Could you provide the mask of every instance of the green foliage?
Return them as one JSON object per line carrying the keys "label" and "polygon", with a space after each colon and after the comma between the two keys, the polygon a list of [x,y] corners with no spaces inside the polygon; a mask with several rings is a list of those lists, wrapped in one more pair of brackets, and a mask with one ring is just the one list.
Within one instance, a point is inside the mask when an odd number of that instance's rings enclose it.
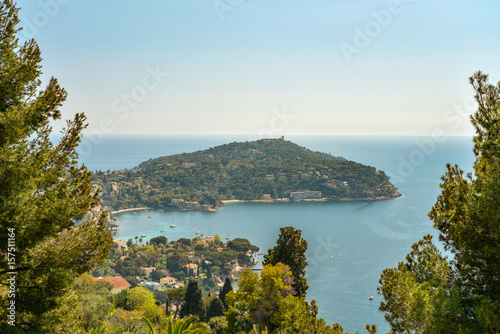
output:
{"label": "green foliage", "polygon": [[142,311],[145,317],[153,323],[160,324],[164,316],[160,306],[156,305],[153,293],[146,288],[142,287],[137,287],[130,290],[126,303],[126,309],[131,310]]}
{"label": "green foliage", "polygon": [[206,313],[206,319],[210,320],[211,318],[216,317],[223,316],[224,314],[224,306],[222,302],[218,297],[214,296],[214,297],[210,298],[208,307]]}
{"label": "green foliage", "polygon": [[193,315],[195,315],[200,318],[204,318],[204,306],[203,301],[202,292],[198,285],[198,281],[194,280],[190,280],[186,289],[186,292],[184,297],[184,301],[180,310],[179,315],[182,317]]}
{"label": "green foliage", "polygon": [[248,239],[242,238],[236,238],[227,242],[227,247],[237,252],[242,252],[244,253],[249,251],[254,252],[258,252],[259,248],[258,247],[251,244]]}
{"label": "green foliage", "polygon": [[216,246],[220,246],[221,242],[222,242],[221,238],[219,234],[215,234],[214,237],[214,243]]}
{"label": "green foliage", "polygon": [[291,292],[291,286],[284,283],[291,277],[288,267],[282,264],[275,265],[277,266],[265,265],[260,274],[260,278],[256,273],[252,273],[248,268],[242,273],[238,281],[238,290],[231,291],[226,296],[226,301],[229,308],[227,317],[229,328],[234,331],[243,330],[247,331],[251,329],[252,324],[263,324],[267,326],[276,326],[272,318],[278,310],[282,301]]}
{"label": "green foliage", "polygon": [[106,289],[101,288],[92,293],[87,293],[82,295],[79,299],[79,306],[83,313],[83,328],[88,331],[102,327],[101,326],[101,321],[106,321],[109,317],[113,308],[113,297],[111,293]]}
{"label": "green foliage", "polygon": [[[422,333],[446,333],[446,329],[453,325],[459,314],[463,316],[464,310],[461,304],[459,295],[452,284],[452,272],[448,261],[442,257],[437,247],[433,245],[431,235],[426,235],[423,239],[413,245],[412,250],[406,257],[406,262],[400,262],[396,268],[383,270],[380,280],[381,286],[379,290],[384,298],[379,309],[385,313],[385,317],[391,326],[393,333],[415,332]],[[464,319],[461,324],[468,321]]]}
{"label": "green foliage", "polygon": [[173,315],[170,315],[167,320],[167,325],[165,331],[160,333],[177,334],[212,334],[208,325],[202,322],[198,322],[198,318],[195,316],[188,317],[181,319],[175,321]]}
{"label": "green foliage", "polygon": [[211,317],[208,323],[211,329],[212,333],[213,334],[223,334],[224,332],[224,330],[227,326],[227,321],[225,317],[222,316],[218,317]]}
{"label": "green foliage", "polygon": [[104,323],[105,331],[107,333],[121,333],[146,333],[142,330],[143,326],[143,311],[139,311],[135,310],[131,311],[121,310],[123,309],[117,309],[113,314],[108,321]]}
{"label": "green foliage", "polygon": [[[79,143],[82,130],[86,127],[84,114],[78,114],[68,122],[60,140],[56,145],[51,142],[51,121],[61,117],[60,108],[68,93],[52,77],[45,88],[41,90],[41,53],[36,41],[30,40],[21,45],[16,37],[18,30],[18,10],[12,1],[4,0],[0,5],[0,283],[0,318],[7,319],[6,308],[8,301],[6,292],[8,272],[16,271],[16,323],[21,330],[56,332],[64,325],[67,306],[63,304],[70,287],[76,277],[104,261],[112,244],[112,237],[105,229],[103,216],[83,222],[79,222],[91,209],[99,204],[99,192],[94,192],[91,184],[92,174],[78,164],[78,157],[75,149]],[[8,231],[15,233],[15,268],[9,268],[7,260]],[[0,322],[0,332],[4,327],[5,321]]]}
{"label": "green foliage", "polygon": [[365,329],[371,334],[376,334],[377,332],[377,326],[375,325],[367,325],[369,324],[365,325]]}
{"label": "green foliage", "polygon": [[289,266],[293,275],[295,281],[293,285],[294,290],[294,294],[300,297],[305,297],[308,287],[307,281],[305,277],[305,268],[308,264],[305,254],[308,246],[306,241],[301,236],[301,230],[289,226],[287,227],[280,228],[281,232],[277,241],[277,245],[268,250],[268,254],[264,256],[263,265],[271,264],[274,265],[281,263]]}
{"label": "green foliage", "polygon": [[167,309],[170,313],[171,309],[171,308],[175,308],[176,312],[175,310],[174,318],[177,318],[177,315],[179,310],[181,306],[184,301],[184,299],[186,292],[186,288],[184,287],[178,287],[180,288],[169,289],[167,292],[167,296],[168,300],[167,304]]}
{"label": "green foliage", "polygon": [[128,305],[127,303],[129,295],[129,290],[125,289],[114,295],[114,303],[116,307],[124,309],[127,309]]}
{"label": "green foliage", "polygon": [[130,237],[127,241],[126,245],[128,246],[126,247],[132,247],[133,245],[133,239],[131,238]]}
{"label": "green foliage", "polygon": [[152,280],[158,282],[159,282],[162,277],[163,279],[163,272],[160,270],[154,270],[150,275]]}
{"label": "green foliage", "polygon": [[384,298],[380,308],[391,325],[393,333],[417,332],[422,333],[495,333],[500,326],[500,210],[500,142],[500,83],[495,86],[488,83],[488,77],[481,72],[477,72],[469,79],[475,91],[478,109],[470,118],[476,130],[476,135],[473,140],[476,159],[474,166],[474,174],[463,175],[463,171],[456,165],[447,164],[447,170],[442,179],[442,192],[429,214],[440,234],[440,239],[444,244],[445,249],[453,254],[452,260],[443,258],[429,236],[414,244],[404,263],[400,262],[396,268],[383,270],[380,291]]}
{"label": "green foliage", "polygon": [[149,243],[152,244],[161,245],[159,244],[167,245],[167,241],[168,241],[166,237],[164,236],[159,236],[157,237],[151,238]]}
{"label": "green foliage", "polygon": [[318,310],[314,299],[309,306],[303,298],[291,294],[292,288],[289,282],[292,277],[289,267],[280,263],[276,265],[265,265],[259,276],[248,269],[243,272],[238,282],[239,289],[228,293],[226,297],[229,308],[227,315],[227,333],[233,333],[254,331],[268,328],[271,332],[288,333],[313,333],[344,334],[340,326],[330,326],[322,319],[317,318]]}
{"label": "green foliage", "polygon": [[[323,197],[333,199],[371,199],[396,197],[400,195],[384,173],[374,168],[322,153],[314,152],[282,139],[264,139],[252,142],[234,143],[223,145],[203,151],[175,155],[148,160],[132,170],[106,173],[98,172],[95,176],[96,182],[103,190],[102,200],[114,209],[118,209],[142,206],[159,207],[169,206],[173,198],[195,201],[216,207],[221,205],[222,200],[257,200],[267,193],[273,198],[289,198],[292,191],[317,190],[322,192]],[[110,182],[116,182],[118,189],[112,187]]]}
{"label": "green foliage", "polygon": [[429,215],[434,222],[434,226],[441,232],[440,238],[444,243],[446,248],[454,253],[455,261],[463,289],[463,293],[483,295],[494,300],[500,300],[500,222],[500,199],[498,195],[500,190],[500,83],[496,86],[488,83],[488,76],[478,71],[469,79],[476,93],[475,97],[478,104],[478,109],[471,117],[472,123],[476,130],[476,135],[474,139],[474,153],[477,159],[474,165],[475,179],[471,175],[463,176],[463,171],[457,166],[448,165],[446,174],[442,178],[442,192]]}
{"label": "green foliage", "polygon": [[227,277],[226,276],[224,284],[219,295],[219,297],[223,304],[226,310],[228,309],[228,306],[225,298],[228,293],[233,290],[231,280]]}
{"label": "green foliage", "polygon": [[77,307],[82,320],[81,326],[87,331],[95,331],[102,327],[102,322],[107,321],[114,307],[114,300],[113,295],[110,291],[109,283],[100,281],[96,282],[89,276],[84,274],[74,280],[73,291],[78,295],[78,303]]}

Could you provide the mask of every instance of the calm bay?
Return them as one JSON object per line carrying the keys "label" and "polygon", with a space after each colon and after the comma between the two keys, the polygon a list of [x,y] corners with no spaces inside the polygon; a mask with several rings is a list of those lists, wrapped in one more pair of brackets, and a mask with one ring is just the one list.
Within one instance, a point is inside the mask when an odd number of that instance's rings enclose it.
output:
{"label": "calm bay", "polygon": [[[313,150],[325,152],[375,167],[386,172],[403,197],[381,201],[284,203],[231,203],[214,212],[191,212],[169,211],[129,212],[115,215],[120,226],[115,238],[126,239],[146,234],[145,240],[163,234],[170,240],[186,237],[194,238],[196,229],[205,235],[219,234],[224,241],[225,236],[246,238],[260,248],[260,253],[266,253],[268,248],[274,246],[281,226],[293,226],[301,230],[309,245],[307,256],[309,265],[306,269],[309,286],[307,300],[315,299],[318,303],[321,316],[329,323],[338,322],[349,332],[364,331],[363,324],[377,324],[380,333],[388,332],[389,327],[378,309],[381,299],[376,293],[379,276],[383,269],[396,266],[410,250],[410,246],[426,234],[438,235],[427,215],[440,192],[439,185],[441,175],[446,171],[446,163],[459,164],[466,172],[470,171],[474,160],[471,137],[379,137],[357,136],[287,136],[286,139]],[[113,170],[131,168],[148,159],[166,155],[199,150],[234,141],[244,141],[257,139],[243,136],[106,136],[99,140],[84,137],[79,151],[81,160],[91,170]],[[373,300],[367,299],[371,295],[375,296]],[[177,228],[168,228],[173,223]]]}

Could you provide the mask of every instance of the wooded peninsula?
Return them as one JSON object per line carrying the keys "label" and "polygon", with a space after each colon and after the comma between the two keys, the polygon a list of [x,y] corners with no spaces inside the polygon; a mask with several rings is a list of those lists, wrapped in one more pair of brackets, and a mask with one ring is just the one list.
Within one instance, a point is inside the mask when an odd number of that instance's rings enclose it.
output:
{"label": "wooded peninsula", "polygon": [[226,201],[248,201],[355,200],[375,200],[395,198],[401,195],[384,172],[375,168],[324,153],[312,151],[286,140],[282,137],[278,139],[265,139],[249,142],[235,142],[192,153],[185,153],[151,159],[130,170],[106,171],[95,171],[94,182],[102,190],[101,197],[104,206],[112,210],[118,210],[139,207],[190,210],[216,210]]}

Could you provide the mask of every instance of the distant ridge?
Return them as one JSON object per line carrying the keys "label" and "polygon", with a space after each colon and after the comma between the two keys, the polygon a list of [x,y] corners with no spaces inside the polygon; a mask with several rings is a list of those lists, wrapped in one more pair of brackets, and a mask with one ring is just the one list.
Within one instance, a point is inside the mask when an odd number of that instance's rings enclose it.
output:
{"label": "distant ridge", "polygon": [[151,159],[130,170],[95,173],[95,183],[101,187],[103,204],[113,210],[124,209],[143,206],[148,207],[194,210],[202,209],[209,210],[217,209],[224,201],[234,200],[249,201],[300,200],[369,200],[388,199],[400,196],[399,192],[390,182],[386,174],[373,167],[364,165],[325,153],[313,151],[286,140],[282,137],[278,139],[264,139],[248,142],[234,142],[191,153],[185,153]]}

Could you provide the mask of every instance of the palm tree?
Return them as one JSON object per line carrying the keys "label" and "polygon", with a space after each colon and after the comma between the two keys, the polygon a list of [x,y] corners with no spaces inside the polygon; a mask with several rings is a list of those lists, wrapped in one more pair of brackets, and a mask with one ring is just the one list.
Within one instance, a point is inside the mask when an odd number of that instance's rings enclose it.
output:
{"label": "palm tree", "polygon": [[134,238],[136,242],[137,245],[137,241],[139,237],[137,236],[134,237]]}
{"label": "palm tree", "polygon": [[139,240],[139,243],[142,247],[142,243],[143,239],[141,237]]}
{"label": "palm tree", "polygon": [[199,317],[193,316],[188,317],[174,321],[173,315],[170,315],[167,319],[167,328],[161,332],[157,332],[156,330],[148,319],[144,317],[142,319],[148,328],[151,334],[161,334],[165,333],[172,334],[211,334],[211,331],[208,325],[202,322],[197,322]]}

